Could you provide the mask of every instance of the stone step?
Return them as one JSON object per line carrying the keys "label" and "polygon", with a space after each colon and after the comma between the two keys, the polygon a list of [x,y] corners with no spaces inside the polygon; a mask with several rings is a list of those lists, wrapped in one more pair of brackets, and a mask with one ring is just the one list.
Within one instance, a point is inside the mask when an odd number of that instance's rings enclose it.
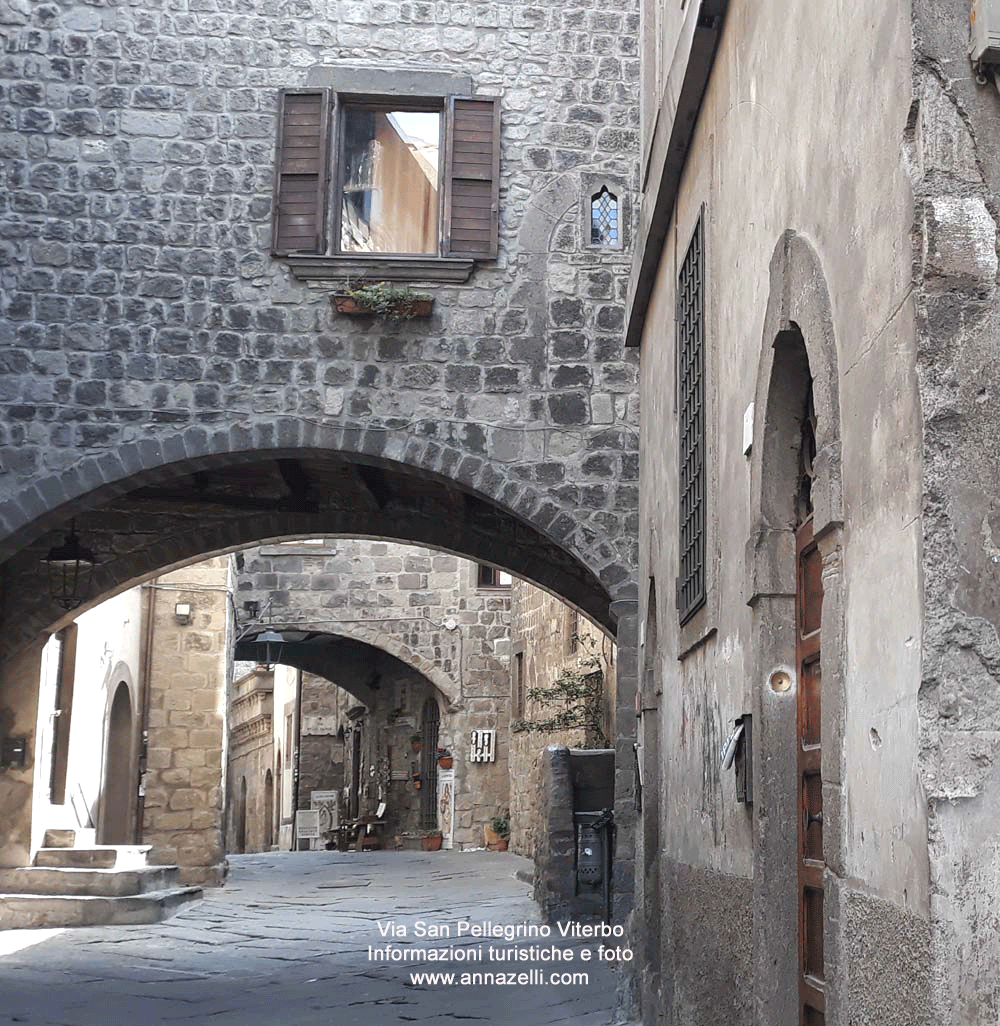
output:
{"label": "stone step", "polygon": [[76,841],[76,831],[72,829],[47,829],[44,834],[43,847],[48,848],[72,848]]}
{"label": "stone step", "polygon": [[202,898],[201,888],[189,887],[156,891],[130,896],[60,896],[0,893],[0,929],[64,928],[111,925],[145,925],[159,922],[170,917],[185,904]]}
{"label": "stone step", "polygon": [[89,848],[39,848],[33,861],[36,867],[55,868],[114,869],[137,869],[146,867],[146,856],[151,849],[151,845],[108,845]]}
{"label": "stone step", "polygon": [[179,869],[175,866],[150,866],[131,870],[54,867],[35,867],[0,869],[0,892],[40,895],[126,896],[171,889],[179,885]]}

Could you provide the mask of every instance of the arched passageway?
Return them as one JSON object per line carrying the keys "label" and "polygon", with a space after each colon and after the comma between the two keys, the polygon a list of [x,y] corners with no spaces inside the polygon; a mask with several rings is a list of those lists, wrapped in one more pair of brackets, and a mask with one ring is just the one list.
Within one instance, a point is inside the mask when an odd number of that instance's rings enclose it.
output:
{"label": "arched passageway", "polygon": [[[2,574],[25,598],[17,607],[5,610],[3,641],[8,656],[0,673],[0,708],[32,702],[19,658],[41,635],[67,619],[40,582],[36,567],[69,524],[65,516],[75,512],[75,531],[98,556],[92,595],[109,595],[165,567],[272,538],[362,536],[415,542],[506,568],[563,597],[611,631],[634,614],[629,546],[620,530],[616,539],[607,534],[611,523],[575,506],[573,513],[548,500],[531,484],[505,473],[496,478],[484,463],[469,474],[435,454],[433,471],[397,459],[310,447],[218,453],[156,466],[92,490],[84,498],[41,515],[16,536],[31,539],[2,566]],[[0,837],[0,857],[18,863],[24,860],[23,841]],[[279,796],[290,789],[286,772],[282,791],[275,790],[275,826],[286,829]],[[303,652],[302,670],[323,674],[314,652]],[[22,837],[24,828],[15,824],[10,833]],[[627,689],[631,682],[627,673],[619,678]],[[4,786],[16,788],[18,781],[10,777]],[[624,774],[623,786],[629,790],[632,780]],[[631,737],[618,740],[630,750]],[[455,697],[443,691],[446,706]],[[54,535],[48,525],[61,525]]]}
{"label": "arched passageway", "polygon": [[[441,829],[444,846],[481,846],[483,829],[492,814],[509,806],[509,770],[506,747],[489,763],[471,764],[463,751],[472,732],[506,723],[506,667],[497,662],[493,688],[472,688],[473,702],[459,688],[446,696],[416,667],[367,642],[327,632],[271,629],[250,634],[236,642],[235,655],[238,663],[257,663],[257,672],[273,672],[274,752],[279,752],[278,737],[283,738],[285,763],[295,783],[292,792],[274,797],[286,832],[280,846],[296,845],[293,829],[295,809],[314,807],[311,793],[338,804],[341,821],[372,817],[383,807],[380,843],[392,836],[403,846],[416,844],[421,833]],[[252,786],[246,800],[250,809],[268,803]],[[439,816],[440,791],[448,788],[447,817]],[[460,753],[444,770],[439,763],[441,751]]]}
{"label": "arched passageway", "polygon": [[133,708],[128,686],[123,680],[117,685],[107,719],[104,772],[97,831],[98,842],[102,844],[131,844],[134,819],[135,735]]}

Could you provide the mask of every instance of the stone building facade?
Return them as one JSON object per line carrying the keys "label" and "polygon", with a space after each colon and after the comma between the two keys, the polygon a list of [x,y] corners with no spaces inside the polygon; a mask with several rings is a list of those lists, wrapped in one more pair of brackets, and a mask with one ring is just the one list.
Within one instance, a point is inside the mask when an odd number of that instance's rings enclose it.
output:
{"label": "stone building facade", "polygon": [[[638,443],[635,357],[620,345],[636,188],[637,10],[632,1],[609,11],[596,3],[519,5],[505,0],[480,5],[293,0],[249,14],[234,0],[176,4],[59,1],[3,5],[5,115],[2,126],[0,447],[0,561],[5,594],[19,597],[3,607],[0,713],[19,736],[33,737],[38,646],[64,618],[36,578],[35,567],[71,524],[100,557],[92,600],[180,562],[274,538],[331,534],[400,539],[503,565],[564,597],[620,637],[634,638]],[[436,253],[408,259],[340,253],[278,255],[271,229],[278,117],[283,88],[354,101],[361,95],[413,99],[450,111],[453,97],[498,98],[499,134],[489,138],[496,226],[495,248],[459,256],[451,234]],[[337,315],[330,296],[358,277],[412,283],[435,298],[431,319],[398,323]],[[0,840],[0,861],[16,863],[30,833],[26,813],[11,820]],[[27,779],[13,773],[2,783],[7,803],[26,810]],[[617,204],[617,233],[606,215],[609,195]],[[635,686],[631,665],[619,686]]]}
{"label": "stone building facade", "polygon": [[[989,66],[977,80],[968,58],[969,4],[912,2],[836,10],[788,1],[768,8],[724,0],[678,5],[651,1],[644,5],[643,196],[627,312],[627,339],[642,348],[641,643],[640,735],[643,777],[635,930],[642,956],[641,1005],[645,1023],[979,1023],[995,1014],[999,955],[996,915],[982,904],[997,874],[993,713],[998,645],[995,440],[997,277],[997,93]],[[719,756],[730,737],[734,760]]]}
{"label": "stone building facade", "polygon": [[[273,708],[274,704],[274,671],[266,666],[254,666],[231,683],[228,710],[228,758],[226,782],[227,825],[226,834],[226,852],[238,853],[270,851],[275,845],[280,829],[280,800],[276,803]],[[277,791],[280,796],[280,781]]]}
{"label": "stone building facade", "polygon": [[164,575],[103,602],[77,618],[47,643],[43,653],[37,733],[41,743],[34,764],[33,832],[27,865],[49,830],[73,831],[73,845],[85,849],[96,844],[149,845],[150,864],[181,866],[180,879],[187,884],[220,884],[224,877],[223,807],[227,710],[224,697],[232,660],[231,580],[229,558],[219,557]]}

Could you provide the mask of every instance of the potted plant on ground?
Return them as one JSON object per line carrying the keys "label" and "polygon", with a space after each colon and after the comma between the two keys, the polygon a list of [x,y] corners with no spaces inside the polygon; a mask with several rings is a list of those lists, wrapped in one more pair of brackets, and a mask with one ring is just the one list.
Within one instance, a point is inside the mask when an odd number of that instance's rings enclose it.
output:
{"label": "potted plant on ground", "polygon": [[418,753],[422,750],[423,744],[422,734],[414,733],[409,737],[410,746],[413,753]]}
{"label": "potted plant on ground", "polygon": [[334,295],[333,300],[336,312],[352,316],[376,316],[396,322],[417,317],[430,317],[433,306],[433,298],[429,295],[416,292],[408,286],[394,286],[385,281],[373,283],[361,282],[349,285],[345,292]]}
{"label": "potted plant on ground", "polygon": [[426,830],[421,835],[421,846],[424,851],[437,851],[441,849],[443,840],[443,836],[440,830],[437,829],[433,830]]}
{"label": "potted plant on ground", "polygon": [[485,828],[486,842],[487,849],[493,851],[508,851],[510,828],[509,816],[504,814],[493,817]]}
{"label": "potted plant on ground", "polygon": [[453,764],[453,757],[450,751],[444,748],[437,748],[437,759],[439,768],[447,770],[452,768]]}

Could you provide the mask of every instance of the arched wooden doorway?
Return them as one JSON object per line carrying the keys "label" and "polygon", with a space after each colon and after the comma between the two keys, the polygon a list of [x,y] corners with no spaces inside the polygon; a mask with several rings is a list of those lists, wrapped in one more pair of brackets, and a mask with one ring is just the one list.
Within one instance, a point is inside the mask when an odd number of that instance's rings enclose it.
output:
{"label": "arched wooden doorway", "polygon": [[279,747],[276,751],[276,762],[274,796],[274,844],[281,848],[281,831],[283,807],[283,785],[282,754]]}
{"label": "arched wooden doorway", "polygon": [[272,771],[268,769],[265,774],[264,789],[264,824],[263,849],[268,852],[274,844],[274,789]]}
{"label": "arched wooden doorway", "polygon": [[104,771],[97,841],[102,844],[127,844],[133,842],[134,805],[136,790],[134,727],[133,709],[128,685],[122,680],[116,687],[107,722]]}
{"label": "arched wooden doorway", "polygon": [[440,720],[440,711],[437,701],[432,697],[425,701],[422,712],[422,728],[421,732],[423,740],[421,773],[422,781],[421,810],[421,828],[433,830],[439,827],[437,801],[438,768],[437,755]]}
{"label": "arched wooden doorway", "polygon": [[237,853],[243,853],[246,851],[247,829],[247,786],[246,779],[244,776],[241,781],[239,798],[237,812],[237,822],[236,849]]}

